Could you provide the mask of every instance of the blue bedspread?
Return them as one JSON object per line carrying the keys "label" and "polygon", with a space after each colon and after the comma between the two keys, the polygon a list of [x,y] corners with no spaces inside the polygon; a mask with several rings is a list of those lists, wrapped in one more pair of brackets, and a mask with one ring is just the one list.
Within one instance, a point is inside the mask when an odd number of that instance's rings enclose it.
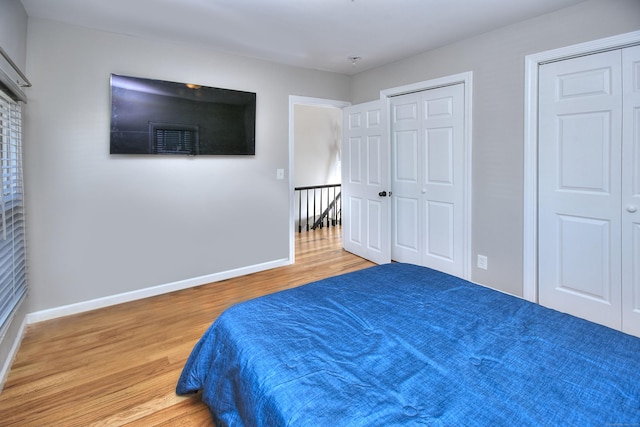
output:
{"label": "blue bedspread", "polygon": [[218,426],[545,426],[640,426],[640,339],[423,267],[393,263],[339,276],[245,302],[228,309],[215,322],[196,345],[178,382],[178,395],[204,390],[202,396]]}

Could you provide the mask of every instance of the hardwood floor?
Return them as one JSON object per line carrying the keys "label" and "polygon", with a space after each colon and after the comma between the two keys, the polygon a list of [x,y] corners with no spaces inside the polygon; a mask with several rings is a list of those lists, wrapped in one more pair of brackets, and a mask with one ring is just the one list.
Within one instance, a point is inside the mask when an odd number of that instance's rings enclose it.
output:
{"label": "hardwood floor", "polygon": [[175,396],[175,386],[183,366],[195,343],[217,316],[227,307],[241,301],[342,273],[374,265],[341,249],[340,228],[325,229],[296,236],[296,264],[271,270],[146,299],[44,322],[29,326],[0,397],[0,426],[213,426],[208,410],[198,395],[187,397]]}

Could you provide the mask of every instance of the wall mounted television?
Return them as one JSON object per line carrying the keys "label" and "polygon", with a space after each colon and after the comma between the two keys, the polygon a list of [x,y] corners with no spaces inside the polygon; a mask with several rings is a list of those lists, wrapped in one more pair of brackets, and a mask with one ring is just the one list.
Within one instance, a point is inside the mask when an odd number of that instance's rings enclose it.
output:
{"label": "wall mounted television", "polygon": [[255,155],[256,93],[211,87],[187,83],[181,83],[112,74],[110,82],[111,90],[111,111],[110,154],[206,155]]}

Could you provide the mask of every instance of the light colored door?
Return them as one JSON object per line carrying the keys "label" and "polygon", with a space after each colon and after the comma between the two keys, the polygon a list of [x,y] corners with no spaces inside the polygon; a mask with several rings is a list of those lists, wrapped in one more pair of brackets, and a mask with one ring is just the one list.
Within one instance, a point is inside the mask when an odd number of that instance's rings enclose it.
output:
{"label": "light colored door", "polygon": [[348,251],[379,264],[390,262],[390,223],[389,144],[381,100],[347,107],[344,110],[342,161],[343,233],[343,247]]}
{"label": "light colored door", "polygon": [[394,260],[422,265],[462,277],[464,273],[463,231],[464,227],[464,136],[464,84],[456,84],[390,98],[392,156],[391,185],[393,190],[392,205],[392,229],[391,255]]}
{"label": "light colored door", "polygon": [[421,225],[422,221],[420,213],[422,205],[420,163],[422,147],[420,141],[422,134],[420,116],[421,92],[391,98],[390,102],[391,128],[391,184],[393,189],[392,204],[392,218],[391,257],[396,261],[415,264],[422,264],[421,248]]}
{"label": "light colored door", "polygon": [[539,298],[540,304],[615,328],[621,329],[621,275],[622,239],[621,203],[622,179],[621,170],[622,112],[621,51],[613,51],[546,64],[540,67],[539,82]]}
{"label": "light colored door", "polygon": [[640,337],[640,46],[627,48],[622,50],[623,84],[624,91],[623,100],[623,135],[622,156],[623,160],[622,179],[622,254],[622,318],[623,331]]}

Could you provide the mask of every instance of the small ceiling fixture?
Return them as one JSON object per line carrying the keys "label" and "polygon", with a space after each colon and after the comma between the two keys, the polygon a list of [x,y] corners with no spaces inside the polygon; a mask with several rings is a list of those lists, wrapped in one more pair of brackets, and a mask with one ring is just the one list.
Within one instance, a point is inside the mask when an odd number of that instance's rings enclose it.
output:
{"label": "small ceiling fixture", "polygon": [[190,89],[198,89],[202,86],[200,85],[190,83],[186,83],[185,86]]}
{"label": "small ceiling fixture", "polygon": [[355,67],[357,61],[361,60],[362,58],[359,56],[351,56],[347,58],[351,61],[352,65],[353,66]]}

